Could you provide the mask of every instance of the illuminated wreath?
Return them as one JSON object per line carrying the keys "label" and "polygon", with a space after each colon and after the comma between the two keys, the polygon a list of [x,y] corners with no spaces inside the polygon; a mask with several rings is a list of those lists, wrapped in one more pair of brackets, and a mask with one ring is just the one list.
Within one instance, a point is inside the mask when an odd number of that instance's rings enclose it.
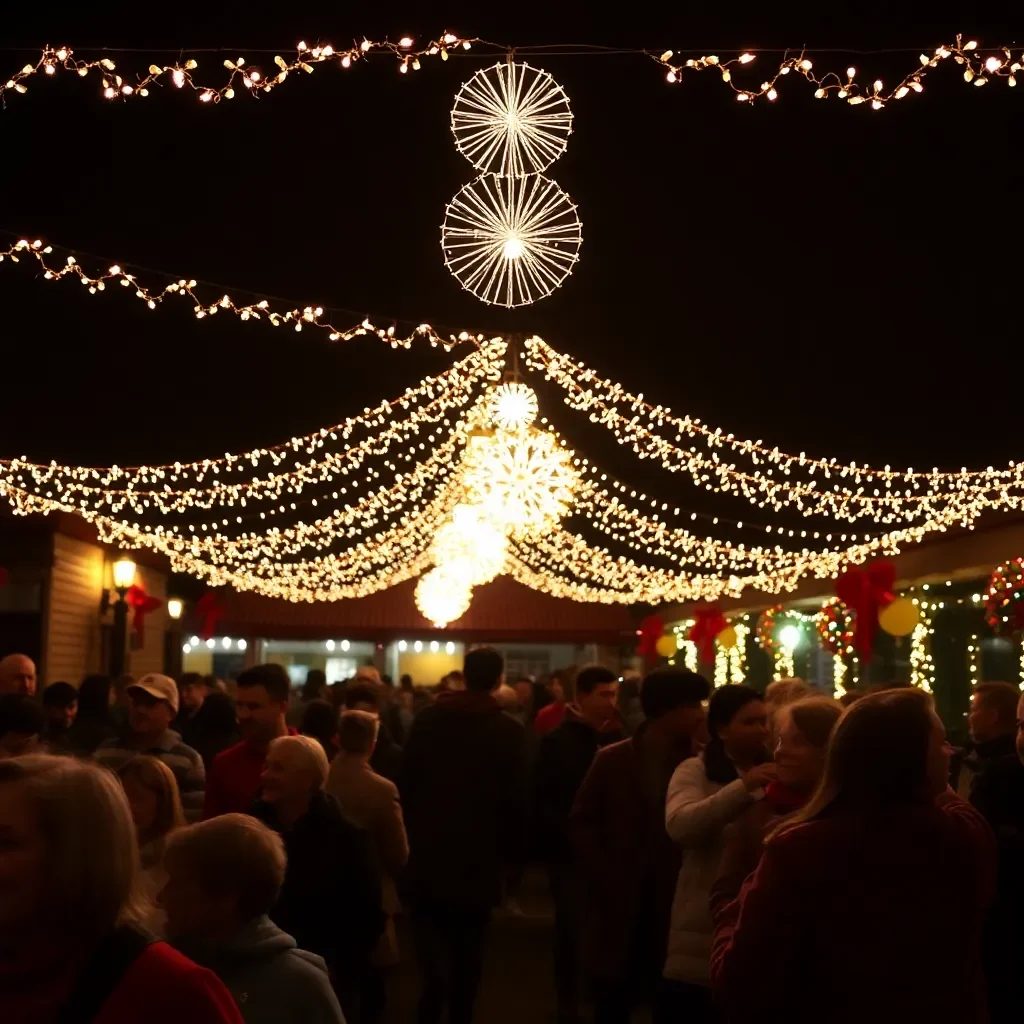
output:
{"label": "illuminated wreath", "polygon": [[758,618],[755,628],[755,636],[760,647],[770,654],[774,654],[780,645],[775,636],[775,632],[779,616],[783,614],[783,605],[777,605],[762,612]]}
{"label": "illuminated wreath", "polygon": [[846,608],[838,598],[832,597],[814,617],[815,626],[822,649],[835,656],[843,656],[852,645],[854,633],[855,612]]}
{"label": "illuminated wreath", "polygon": [[1024,633],[1024,569],[1024,558],[1018,557],[1012,561],[998,567],[990,577],[985,596],[985,612],[987,622],[997,635],[1015,638]]}

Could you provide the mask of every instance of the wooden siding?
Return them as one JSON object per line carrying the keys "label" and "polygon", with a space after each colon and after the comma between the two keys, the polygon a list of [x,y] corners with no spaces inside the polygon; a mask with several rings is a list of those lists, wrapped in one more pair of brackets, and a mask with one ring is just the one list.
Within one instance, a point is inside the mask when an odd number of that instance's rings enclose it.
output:
{"label": "wooden siding", "polygon": [[45,684],[63,679],[77,686],[87,673],[100,671],[101,645],[100,609],[104,580],[104,552],[100,547],[58,533],[53,535],[53,561],[46,602],[45,651],[42,672]]}
{"label": "wooden siding", "polygon": [[[154,569],[139,565],[137,570],[136,584],[144,588],[149,597],[159,598],[165,604],[146,615],[143,635],[144,643],[140,649],[134,649],[134,643],[130,643],[130,648],[126,663],[126,671],[136,679],[150,672],[164,673],[164,637],[167,626],[166,595],[167,578],[165,574]],[[129,612],[128,629],[132,631],[132,613]]]}

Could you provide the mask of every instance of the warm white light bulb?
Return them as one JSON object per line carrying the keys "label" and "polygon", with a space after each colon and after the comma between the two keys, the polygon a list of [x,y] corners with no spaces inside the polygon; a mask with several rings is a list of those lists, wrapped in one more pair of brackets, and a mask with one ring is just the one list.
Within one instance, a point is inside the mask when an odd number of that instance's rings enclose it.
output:
{"label": "warm white light bulb", "polygon": [[326,647],[327,651],[333,652],[336,646],[335,641],[331,639],[326,641]]}
{"label": "warm white light bulb", "polygon": [[800,632],[799,628],[793,625],[787,625],[780,630],[779,637],[780,645],[786,650],[791,652],[800,643]]}
{"label": "warm white light bulb", "polygon": [[525,246],[522,240],[516,236],[512,236],[504,243],[503,250],[503,255],[506,259],[513,260],[520,258],[523,254],[525,250]]}

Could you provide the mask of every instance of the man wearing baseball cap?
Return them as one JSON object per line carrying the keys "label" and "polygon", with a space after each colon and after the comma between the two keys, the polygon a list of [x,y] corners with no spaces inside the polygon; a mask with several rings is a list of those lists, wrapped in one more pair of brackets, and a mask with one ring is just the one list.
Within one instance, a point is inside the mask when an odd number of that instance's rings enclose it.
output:
{"label": "man wearing baseball cap", "polygon": [[128,729],[117,736],[102,743],[95,753],[97,761],[115,772],[134,755],[145,754],[159,758],[172,770],[177,782],[185,815],[189,822],[198,821],[202,815],[205,784],[205,772],[202,759],[197,751],[182,742],[180,735],[169,727],[179,709],[179,690],[172,678],[152,672],[125,688],[129,704]]}

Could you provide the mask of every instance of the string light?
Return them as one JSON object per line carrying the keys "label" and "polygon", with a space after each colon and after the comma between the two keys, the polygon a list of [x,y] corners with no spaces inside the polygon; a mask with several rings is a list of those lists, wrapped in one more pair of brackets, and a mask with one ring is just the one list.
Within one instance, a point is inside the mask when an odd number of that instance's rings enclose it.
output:
{"label": "string light", "polygon": [[920,618],[911,636],[911,646],[909,658],[911,684],[929,693],[933,692],[934,668],[931,650],[931,639],[934,633],[932,624],[933,618],[925,606],[927,603],[914,598],[914,602],[920,609]]}
{"label": "string light", "polygon": [[486,174],[464,187],[447,206],[441,237],[446,266],[464,288],[485,303],[512,307],[525,306],[549,295],[565,281],[577,260],[582,241],[581,225],[574,202],[553,181],[539,174],[508,178]]}
{"label": "string light", "polygon": [[874,111],[884,109],[889,103],[923,92],[926,74],[951,57],[963,70],[963,80],[979,87],[993,78],[1004,78],[1009,86],[1014,87],[1024,56],[1014,58],[1009,47],[999,47],[999,54],[983,58],[977,51],[977,42],[958,35],[954,43],[938,47],[931,53],[921,53],[914,68],[889,89],[885,89],[881,80],[875,80],[871,87],[855,82],[856,69],[850,66],[843,75],[833,70],[820,75],[805,53],[785,58],[768,77],[755,86],[745,86],[734,81],[733,72],[739,67],[752,64],[756,54],[745,52],[725,61],[716,55],[708,55],[675,64],[673,51],[667,50],[655,59],[666,69],[665,76],[668,83],[678,83],[688,72],[717,71],[723,83],[729,87],[738,101],[752,105],[760,99],[773,103],[778,97],[778,88],[787,76],[801,77],[814,88],[814,98],[823,99],[833,95],[853,106],[868,104]]}
{"label": "string light", "polygon": [[546,72],[526,64],[508,61],[477,72],[458,92],[451,116],[451,126],[458,150],[480,171],[514,177],[546,170],[565,150],[573,119],[568,98],[560,85]]}
{"label": "string light", "polygon": [[394,348],[410,349],[416,340],[425,340],[449,350],[459,343],[479,344],[483,337],[465,332],[445,338],[440,335],[428,324],[420,324],[407,335],[399,335],[394,326],[379,328],[366,319],[356,325],[338,327],[325,318],[327,314],[323,306],[308,306],[289,309],[273,309],[268,298],[247,304],[224,292],[212,303],[202,299],[195,290],[202,286],[194,279],[181,277],[162,288],[148,287],[121,264],[113,263],[104,271],[93,273],[86,272],[75,255],[68,255],[62,264],[46,260],[55,248],[39,239],[21,239],[0,253],[0,263],[6,259],[16,264],[26,257],[33,259],[43,271],[42,278],[47,281],[59,281],[66,278],[77,278],[91,295],[105,292],[107,282],[117,282],[154,311],[168,298],[179,297],[190,301],[197,320],[223,313],[235,316],[242,321],[267,322],[273,327],[288,326],[294,331],[315,330],[326,333],[332,342],[374,335]]}

